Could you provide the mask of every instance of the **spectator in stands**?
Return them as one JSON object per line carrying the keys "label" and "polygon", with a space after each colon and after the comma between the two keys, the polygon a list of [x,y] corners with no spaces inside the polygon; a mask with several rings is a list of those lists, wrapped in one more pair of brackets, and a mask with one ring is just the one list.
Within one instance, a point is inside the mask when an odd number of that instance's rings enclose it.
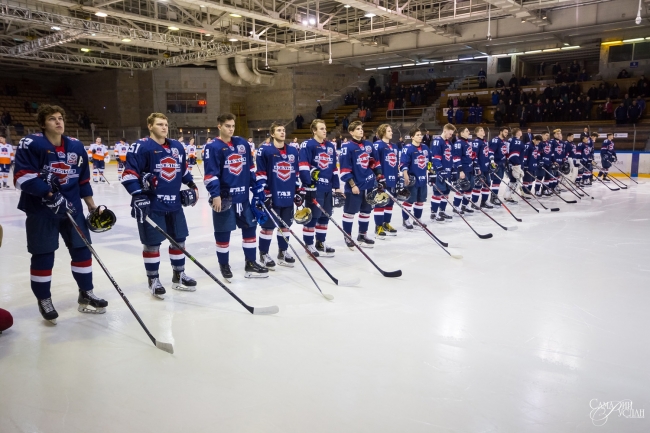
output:
{"label": "spectator in stands", "polygon": [[359,112],[358,116],[361,121],[364,122],[366,121],[366,116],[367,110],[363,106]]}
{"label": "spectator in stands", "polygon": [[640,96],[637,96],[636,101],[640,111],[640,118],[642,118],[646,108],[646,103],[644,99]]}
{"label": "spectator in stands", "polygon": [[646,82],[644,82],[642,86],[639,89],[639,95],[643,97],[647,97],[650,96],[650,85]]}
{"label": "spectator in stands", "polygon": [[497,105],[499,101],[499,95],[496,90],[492,92],[491,99],[492,104],[490,105]]}
{"label": "spectator in stands", "polygon": [[478,77],[481,78],[486,79],[486,73],[482,67],[478,73]]}
{"label": "spectator in stands", "polygon": [[609,98],[614,99],[618,99],[620,95],[620,89],[618,85],[618,83],[614,83],[610,89],[609,92]]}
{"label": "spectator in stands", "polygon": [[512,99],[510,99],[505,107],[505,121],[508,122],[513,122],[517,113],[517,107],[514,103]]}
{"label": "spectator in stands", "polygon": [[556,76],[562,72],[559,62],[557,62],[553,65],[552,70],[552,74],[554,77]]}
{"label": "spectator in stands", "polygon": [[579,109],[577,108],[577,104],[575,100],[572,97],[567,104],[568,116],[568,120],[572,121],[576,121],[579,120]]}
{"label": "spectator in stands", "polygon": [[321,102],[316,103],[318,104],[316,108],[316,114],[318,119],[321,119],[322,117],[322,111],[323,109],[320,103]]}
{"label": "spectator in stands", "polygon": [[598,118],[598,120],[605,120],[606,118],[606,114],[604,106],[604,104],[598,104],[596,107],[596,111]]}
{"label": "spectator in stands", "polygon": [[609,97],[609,92],[604,82],[599,85],[598,92],[597,100],[604,100]]}
{"label": "spectator in stands", "polygon": [[431,135],[429,130],[426,130],[426,132],[423,138],[422,143],[428,145],[426,146],[430,146],[431,142],[432,142],[433,136]]}
{"label": "spectator in stands", "polygon": [[628,93],[626,93],[623,99],[623,103],[626,110],[628,109],[632,102],[632,98],[630,97]]}
{"label": "spectator in stands", "polygon": [[335,113],[334,118],[335,127],[338,127],[339,125],[339,118],[338,113]]}
{"label": "spectator in stands", "polygon": [[499,128],[502,124],[506,115],[506,107],[504,101],[503,102],[502,98],[496,106],[494,114],[495,126]]}
{"label": "spectator in stands", "polygon": [[301,113],[298,113],[298,114],[295,119],[296,127],[298,129],[302,129],[303,127],[304,122],[304,118]]}
{"label": "spectator in stands", "polygon": [[483,113],[483,108],[482,106],[477,104],[476,109],[476,124],[480,124],[482,123]]}
{"label": "spectator in stands", "polygon": [[639,94],[638,89],[635,83],[633,83],[629,86],[627,94],[628,93],[630,97],[630,98],[635,99]]}
{"label": "spectator in stands", "polygon": [[448,123],[453,124],[454,122],[454,110],[453,108],[449,108],[448,107],[447,112]]}
{"label": "spectator in stands", "polygon": [[12,123],[12,117],[9,111],[3,111],[2,118],[1,116],[0,122],[3,124],[1,125],[10,126]]}
{"label": "spectator in stands", "polygon": [[582,70],[578,76],[578,81],[583,82],[588,81],[588,75],[586,71],[586,69],[582,69]]}
{"label": "spectator in stands", "polygon": [[590,88],[588,89],[587,94],[592,100],[597,99],[598,94],[598,90],[595,85],[596,84],[592,84]]}
{"label": "spectator in stands", "polygon": [[630,74],[625,70],[627,69],[622,69],[619,73],[617,77],[619,79],[621,79],[630,78]]}
{"label": "spectator in stands", "polygon": [[517,117],[520,127],[521,128],[525,127],[528,116],[527,106],[523,104],[522,104],[518,106],[517,111]]}
{"label": "spectator in stands", "polygon": [[458,108],[455,113],[455,116],[456,124],[459,125],[463,124],[464,118],[464,112],[463,108]]}
{"label": "spectator in stands", "polygon": [[347,131],[347,129],[349,125],[349,120],[347,116],[345,116],[342,121],[342,125],[343,131]]}
{"label": "spectator in stands", "polygon": [[95,125],[94,123],[90,123],[91,136],[94,138],[95,130]]}
{"label": "spectator in stands", "polygon": [[472,102],[470,108],[469,106],[468,115],[468,122],[469,124],[473,124],[476,123],[476,108],[474,102]]}
{"label": "spectator in stands", "polygon": [[528,128],[526,133],[522,134],[522,139],[523,143],[532,143],[534,135],[532,133],[532,129],[530,128]]}
{"label": "spectator in stands", "polygon": [[613,119],[612,118],[614,111],[613,103],[612,103],[610,98],[608,97],[603,107],[604,117],[605,120]]}
{"label": "spectator in stands", "polygon": [[555,105],[552,115],[553,113],[553,119],[551,120],[558,121],[566,121],[566,107],[564,102],[562,99],[553,100],[555,101]]}
{"label": "spectator in stands", "polygon": [[505,83],[504,83],[503,79],[500,78],[496,81],[495,88],[501,88],[505,87]]}
{"label": "spectator in stands", "polygon": [[554,106],[549,98],[546,98],[544,103],[543,106],[542,117],[542,121],[547,122],[551,120],[551,114],[553,110]]}
{"label": "spectator in stands", "polygon": [[580,140],[583,141],[581,140],[585,137],[589,138],[590,137],[589,128],[584,126],[583,131],[580,135]]}
{"label": "spectator in stands", "polygon": [[546,67],[546,64],[543,60],[539,65],[537,70],[538,78],[539,80],[542,76],[546,75],[545,71]]}
{"label": "spectator in stands", "polygon": [[627,121],[627,111],[624,106],[623,102],[621,102],[614,112],[614,115],[616,120],[616,124],[619,125],[625,124]]}
{"label": "spectator in stands", "polygon": [[530,85],[530,81],[525,73],[519,82],[520,87],[521,86],[525,86]]}
{"label": "spectator in stands", "polygon": [[509,81],[509,87],[511,87],[511,89],[514,85],[516,88],[519,84],[519,82],[515,74],[512,74],[512,75]]}
{"label": "spectator in stands", "polygon": [[393,99],[390,99],[389,104],[388,102],[387,110],[390,111],[394,110],[395,108],[395,103]]}
{"label": "spectator in stands", "polygon": [[366,110],[366,117],[365,115],[366,120],[364,121],[370,121],[372,118],[372,113],[370,108],[368,107]]}
{"label": "spectator in stands", "polygon": [[636,124],[641,116],[641,112],[638,105],[636,100],[633,100],[631,105],[629,106],[627,114],[629,123]]}
{"label": "spectator in stands", "polygon": [[481,89],[487,88],[487,83],[485,79],[486,78],[480,77],[479,80],[478,88]]}
{"label": "spectator in stands", "polygon": [[375,76],[371,76],[368,82],[369,87],[371,92],[375,90],[374,89],[376,85],[376,81],[374,77]]}
{"label": "spectator in stands", "polygon": [[591,114],[593,106],[593,102],[589,96],[587,96],[584,102],[584,107],[583,111],[585,120],[590,120],[591,118]]}
{"label": "spectator in stands", "polygon": [[457,96],[456,95],[453,99],[453,107],[455,108],[459,107],[459,100]]}
{"label": "spectator in stands", "polygon": [[414,92],[412,92],[410,96],[410,101],[413,107],[414,106],[416,105],[416,93]]}
{"label": "spectator in stands", "polygon": [[569,67],[569,72],[576,75],[580,72],[581,68],[579,64],[576,60],[573,60]]}

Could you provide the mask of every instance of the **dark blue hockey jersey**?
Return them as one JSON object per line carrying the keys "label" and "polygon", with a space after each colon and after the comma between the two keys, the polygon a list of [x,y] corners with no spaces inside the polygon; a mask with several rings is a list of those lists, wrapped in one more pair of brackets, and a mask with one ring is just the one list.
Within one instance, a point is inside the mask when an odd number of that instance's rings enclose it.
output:
{"label": "dark blue hockey jersey", "polygon": [[605,157],[606,156],[611,159],[612,156],[616,156],[615,147],[614,143],[612,140],[606,139],[602,142],[600,153],[601,157],[601,159]]}
{"label": "dark blue hockey jersey", "polygon": [[166,138],[164,146],[149,137],[137,141],[130,146],[127,156],[124,172],[122,178],[122,184],[131,195],[143,194],[140,179],[143,173],[154,173],[158,181],[155,191],[146,193],[151,201],[151,210],[157,212],[170,212],[179,210],[182,206],[180,200],[180,191],[182,184],[188,184],[194,180],[187,168],[186,155],[182,144],[176,140]]}
{"label": "dark blue hockey jersey", "polygon": [[593,152],[594,144],[593,146],[593,142],[591,139],[583,146],[582,151],[582,160],[586,162],[586,161],[590,161],[594,159]]}
{"label": "dark blue hockey jersey", "polygon": [[302,186],[306,188],[315,183],[311,178],[311,170],[315,169],[319,171],[317,183],[315,181],[316,191],[322,193],[329,192],[333,189],[340,189],[340,184],[335,145],[328,141],[320,143],[313,138],[301,143],[299,157],[299,173]]}
{"label": "dark blue hockey jersey", "polygon": [[[438,174],[443,172],[450,173],[456,170],[460,164],[460,143],[458,143],[459,149],[452,150],[452,146],[448,140],[444,140],[440,137],[435,137],[432,143],[431,152],[432,156],[431,161],[433,166]],[[457,154],[454,155],[454,150]]]}
{"label": "dark blue hockey jersey", "polygon": [[474,163],[476,155],[473,149],[473,145],[463,138],[459,136],[459,138],[454,145],[455,148],[460,143],[460,149],[461,153],[460,160],[460,168],[467,174],[472,172],[474,167]]}
{"label": "dark blue hockey jersey", "polygon": [[484,140],[480,138],[475,138],[472,143],[473,150],[476,155],[476,166],[480,169],[482,174],[486,174],[489,173],[489,168],[490,158],[493,154],[488,143]]}
{"label": "dark blue hockey jersey", "polygon": [[539,148],[532,143],[533,142],[529,142],[524,146],[528,146],[525,149],[526,154],[525,161],[523,165],[532,175],[535,175],[541,156]]}
{"label": "dark blue hockey jersey", "polygon": [[92,196],[93,192],[89,182],[89,170],[87,153],[82,143],[76,139],[62,135],[61,145],[56,147],[41,133],[26,136],[20,140],[15,157],[14,184],[21,194],[17,208],[29,214],[40,214],[44,217],[51,218],[60,218],[47,208],[42,199],[52,191],[48,184],[38,177],[41,170],[45,169],[59,177],[60,192],[75,208],[76,212],[82,212],[81,198]]}
{"label": "dark blue hockey jersey", "polygon": [[505,161],[508,155],[508,147],[507,143],[502,140],[499,136],[496,136],[491,139],[489,144],[491,153],[493,153],[495,162],[498,164]]}
{"label": "dark blue hockey jersey", "polygon": [[[415,186],[421,187],[427,185],[427,171],[430,158],[430,151],[427,145],[421,144],[417,147],[412,144],[407,144],[402,150],[400,161],[400,172],[406,170],[409,175],[415,176],[416,180]],[[409,187],[414,185],[409,184]]]}
{"label": "dark blue hockey jersey", "polygon": [[539,163],[541,163],[544,167],[548,169],[553,162],[554,161],[553,156],[553,150],[552,145],[550,141],[543,141],[539,144],[538,148],[540,155],[540,159]]}
{"label": "dark blue hockey jersey", "polygon": [[392,188],[396,187],[398,178],[399,168],[399,155],[397,146],[391,143],[387,143],[382,140],[374,142],[374,147],[377,153],[381,166],[382,172],[385,178],[387,187]]}
{"label": "dark blue hockey jersey", "polygon": [[342,146],[339,160],[340,166],[340,179],[344,184],[344,188],[345,192],[351,192],[351,188],[348,182],[351,178],[360,190],[365,190],[372,189],[375,184],[375,175],[381,174],[381,167],[377,150],[367,141],[357,141],[353,139]]}
{"label": "dark blue hockey jersey", "polygon": [[552,158],[553,162],[560,164],[565,160],[565,147],[564,143],[560,140],[555,139],[551,139],[549,142],[551,146],[552,150]]}
{"label": "dark blue hockey jersey", "polygon": [[576,144],[574,143],[572,147],[571,157],[577,160],[581,160],[585,146],[583,142],[580,142]]}
{"label": "dark blue hockey jersey", "polygon": [[509,164],[514,165],[521,165],[523,157],[522,158],[523,145],[520,139],[515,137],[511,137],[509,147],[508,160]]}
{"label": "dark blue hockey jersey", "polygon": [[230,142],[226,143],[218,137],[206,144],[204,152],[204,182],[211,198],[230,196],[233,203],[242,203],[249,200],[249,190],[256,185],[255,167],[249,144],[246,140],[238,136],[233,136]]}
{"label": "dark blue hockey jersey", "polygon": [[256,165],[256,181],[258,185],[263,185],[265,189],[269,190],[272,196],[272,205],[278,207],[288,207],[293,206],[293,200],[295,193],[297,182],[299,151],[294,147],[287,145],[280,149],[276,148],[272,143],[268,145],[263,145],[257,150]]}

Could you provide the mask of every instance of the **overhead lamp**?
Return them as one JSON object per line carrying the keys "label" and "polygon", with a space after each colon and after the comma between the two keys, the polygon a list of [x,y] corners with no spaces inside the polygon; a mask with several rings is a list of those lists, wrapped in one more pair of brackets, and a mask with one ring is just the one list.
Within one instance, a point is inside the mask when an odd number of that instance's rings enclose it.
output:
{"label": "overhead lamp", "polygon": [[568,46],[571,44],[567,43],[563,43],[564,46]]}
{"label": "overhead lamp", "polygon": [[427,65],[430,63],[428,62],[418,62],[420,63],[416,63],[415,66],[418,66]]}
{"label": "overhead lamp", "polygon": [[484,56],[476,56],[472,58],[474,59],[481,59],[489,57],[486,55],[482,55]]}
{"label": "overhead lamp", "polygon": [[377,15],[375,14],[370,12],[366,12],[368,13],[364,14],[364,17],[369,18],[375,17]]}
{"label": "overhead lamp", "polygon": [[623,43],[627,43],[641,41],[645,39],[643,38],[636,38],[632,39],[629,39],[623,40]]}
{"label": "overhead lamp", "polygon": [[402,66],[400,65],[394,65],[389,67],[392,69],[393,68],[398,68]]}
{"label": "overhead lamp", "polygon": [[127,38],[124,38],[120,41],[125,42],[131,42],[131,39]]}
{"label": "overhead lamp", "polygon": [[[615,41],[610,41],[601,43],[601,45],[612,45],[624,43],[623,42],[622,40],[617,40]],[[647,37],[646,39],[648,39]]]}
{"label": "overhead lamp", "polygon": [[569,46],[561,48],[563,50],[568,50],[577,49],[581,47],[579,46]]}
{"label": "overhead lamp", "polygon": [[408,64],[403,64],[400,66],[405,67],[415,66],[415,64],[413,63],[406,63]]}
{"label": "overhead lamp", "polygon": [[90,49],[88,48],[81,48],[80,51],[85,52],[90,52]]}
{"label": "overhead lamp", "polygon": [[543,20],[547,20],[547,15],[543,15],[542,18]]}
{"label": "overhead lamp", "polygon": [[236,42],[239,40],[236,38],[229,38],[228,41],[232,42]]}
{"label": "overhead lamp", "polygon": [[206,33],[205,35],[206,37],[210,37],[212,35],[210,33]]}
{"label": "overhead lamp", "polygon": [[526,23],[526,20],[522,18],[521,23]]}
{"label": "overhead lamp", "polygon": [[507,57],[510,55],[508,54],[496,54],[498,55],[493,55],[493,57],[498,58],[503,57]]}
{"label": "overhead lamp", "polygon": [[449,60],[444,60],[445,63],[450,62],[455,62],[458,60],[456,59],[451,59]]}
{"label": "overhead lamp", "polygon": [[316,21],[315,18],[309,18],[309,24],[311,25],[315,25]]}
{"label": "overhead lamp", "polygon": [[168,30],[173,31],[178,31],[179,29],[179,28],[174,26],[170,26],[169,25]]}
{"label": "overhead lamp", "polygon": [[202,8],[206,6],[202,4],[200,4],[200,5],[198,6]]}
{"label": "overhead lamp", "polygon": [[377,70],[387,69],[390,67],[388,66],[384,66],[382,67],[378,67]]}
{"label": "overhead lamp", "polygon": [[347,8],[345,9],[352,7],[348,4],[346,4],[342,7]]}
{"label": "overhead lamp", "polygon": [[91,36],[96,36],[96,33],[91,33]]}
{"label": "overhead lamp", "polygon": [[364,70],[368,71],[375,70],[378,68],[367,68]]}
{"label": "overhead lamp", "polygon": [[60,27],[56,26],[52,26],[51,29],[56,31],[60,31],[61,29]]}
{"label": "overhead lamp", "polygon": [[241,18],[242,16],[240,14],[232,13],[228,15],[232,16],[230,17],[237,18]]}
{"label": "overhead lamp", "polygon": [[531,51],[528,51],[523,54],[530,54],[539,53],[543,51],[541,50],[535,50]]}
{"label": "overhead lamp", "polygon": [[428,62],[431,64],[442,63],[443,61],[441,60],[439,61],[434,61]]}
{"label": "overhead lamp", "polygon": [[552,48],[550,49],[544,49],[543,51],[544,53],[549,52],[553,52],[558,51],[561,49],[559,48]]}
{"label": "overhead lamp", "polygon": [[99,17],[107,17],[108,15],[107,13],[103,12],[96,12],[95,15]]}
{"label": "overhead lamp", "polygon": [[308,20],[304,19],[302,22],[303,25],[307,26],[308,24]]}

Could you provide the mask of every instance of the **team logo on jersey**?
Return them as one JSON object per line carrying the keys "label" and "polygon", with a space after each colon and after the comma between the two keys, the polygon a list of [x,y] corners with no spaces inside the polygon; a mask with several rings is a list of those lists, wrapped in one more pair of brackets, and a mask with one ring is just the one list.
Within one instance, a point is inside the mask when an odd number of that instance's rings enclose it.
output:
{"label": "team logo on jersey", "polygon": [[549,154],[551,152],[551,148],[550,144],[546,143],[548,144],[545,144],[544,148],[544,152],[545,154]]}
{"label": "team logo on jersey", "polygon": [[425,169],[427,165],[427,158],[423,155],[418,155],[416,158],[416,162],[418,166],[418,168],[423,169]]}
{"label": "team logo on jersey", "polygon": [[423,150],[423,154],[425,157],[428,156],[428,150],[424,149],[426,150]]}
{"label": "team logo on jersey", "polygon": [[585,147],[584,150],[584,154],[586,155],[590,154],[590,149],[589,147]]}
{"label": "team logo on jersey", "polygon": [[69,179],[73,177],[78,177],[79,174],[75,175],[75,171],[70,165],[60,161],[58,162],[50,162],[49,172],[53,173],[59,180],[60,185],[64,185],[67,184]]}
{"label": "team logo on jersey", "polygon": [[280,161],[274,166],[274,171],[279,179],[285,182],[289,180],[294,172],[293,165],[286,161]]}
{"label": "team logo on jersey", "polygon": [[327,169],[333,160],[330,154],[329,150],[332,150],[330,149],[332,148],[328,149],[328,153],[323,152],[317,155],[316,159],[318,163],[318,167],[321,169]]}
{"label": "team logo on jersey", "polygon": [[243,157],[237,154],[232,154],[226,158],[225,164],[228,168],[229,172],[237,176],[242,173],[243,167],[245,161]]}
{"label": "team logo on jersey", "polygon": [[59,151],[58,150],[57,154],[60,159],[64,159],[66,156],[65,152]]}
{"label": "team logo on jersey", "polygon": [[327,149],[327,154],[331,155],[335,152],[333,152],[333,148],[329,147]]}
{"label": "team logo on jersey", "polygon": [[179,159],[179,152],[177,148],[172,148],[171,150],[172,156],[173,158],[178,159]]}
{"label": "team logo on jersey", "polygon": [[366,152],[371,153],[372,151],[372,147],[370,146],[366,146],[365,149]]}
{"label": "team logo on jersey", "polygon": [[483,149],[483,155],[486,157],[490,156],[489,155],[489,149],[486,145]]}
{"label": "team logo on jersey", "polygon": [[290,162],[294,162],[295,158],[295,156],[290,154],[289,156],[288,154],[288,161]]}
{"label": "team logo on jersey", "polygon": [[156,166],[160,173],[160,177],[166,181],[170,182],[175,179],[177,173],[181,171],[178,163],[176,159],[170,156],[161,159],[159,163]]}
{"label": "team logo on jersey", "polygon": [[444,151],[444,156],[447,161],[451,160],[451,150],[448,148],[447,147]]}
{"label": "team logo on jersey", "polygon": [[76,165],[77,163],[77,154],[75,153],[70,152],[68,153],[67,154],[67,163],[69,164]]}
{"label": "team logo on jersey", "polygon": [[244,154],[246,153],[246,149],[244,145],[240,144],[241,145],[237,145],[237,150],[239,154]]}
{"label": "team logo on jersey", "polygon": [[537,149],[533,149],[532,153],[531,154],[531,155],[533,159],[537,159],[539,157],[539,153],[538,153]]}
{"label": "team logo on jersey", "polygon": [[370,161],[370,155],[365,152],[360,154],[357,158],[357,164],[361,166],[361,168],[366,169],[367,169]]}
{"label": "team logo on jersey", "polygon": [[502,155],[506,155],[508,153],[508,149],[506,145],[505,144],[501,146],[501,149]]}
{"label": "team logo on jersey", "polygon": [[556,145],[555,152],[558,154],[562,154],[563,152],[563,147],[562,145],[558,145],[557,147]]}
{"label": "team logo on jersey", "polygon": [[281,156],[283,159],[287,159],[287,155],[285,154],[281,154]]}
{"label": "team logo on jersey", "polygon": [[386,159],[385,159],[391,167],[395,167],[397,164],[397,157],[395,153],[396,152],[391,152],[386,155]]}

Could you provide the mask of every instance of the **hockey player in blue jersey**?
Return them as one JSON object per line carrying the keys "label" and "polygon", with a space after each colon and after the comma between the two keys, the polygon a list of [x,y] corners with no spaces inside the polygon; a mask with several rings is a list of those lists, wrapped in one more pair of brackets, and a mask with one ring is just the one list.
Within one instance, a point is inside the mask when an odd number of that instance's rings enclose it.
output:
{"label": "hockey player in blue jersey", "polygon": [[522,132],[519,128],[513,128],[511,132],[512,136],[509,141],[508,147],[507,172],[509,187],[504,190],[504,200],[509,204],[517,204],[517,201],[512,198],[512,190],[509,188],[518,189],[518,183],[523,182],[523,172],[522,167],[523,153],[523,145],[521,140]]}
{"label": "hockey player in blue jersey", "polygon": [[108,303],[94,295],[92,277],[92,254],[67,217],[67,212],[71,214],[90,243],[90,234],[82,210],[82,199],[91,213],[97,209],[93,199],[93,192],[89,183],[90,177],[89,163],[86,151],[80,141],[64,135],[65,125],[65,112],[61,107],[43,104],[38,108],[37,121],[43,132],[26,136],[20,140],[15,158],[14,184],[21,193],[17,208],[26,213],[27,250],[31,255],[30,276],[31,288],[38,301],[39,310],[44,319],[55,324],[58,314],[52,303],[50,290],[55,253],[59,245],[59,234],[63,239],[71,257],[71,271],[79,289],[79,312],[104,313]]}
{"label": "hockey player in blue jersey", "polygon": [[491,155],[490,171],[495,175],[491,175],[491,188],[493,193],[491,199],[491,203],[495,206],[500,206],[500,201],[498,197],[499,193],[501,179],[504,179],[505,167],[507,162],[508,146],[506,141],[510,129],[506,126],[501,126],[499,129],[499,134],[491,139],[489,144]]}
{"label": "hockey player in blue jersey", "polygon": [[[344,184],[345,202],[342,219],[343,230],[351,237],[355,213],[359,213],[358,221],[359,227],[357,242],[362,246],[369,248],[374,247],[374,241],[367,236],[372,204],[368,199],[369,192],[375,188],[376,181],[386,187],[377,151],[370,142],[364,140],[363,122],[353,120],[347,128],[353,140],[342,146],[339,160],[340,166],[340,181]],[[345,242],[349,248],[354,249],[354,243],[346,237]]]}
{"label": "hockey player in blue jersey", "polygon": [[536,178],[534,177],[538,171],[538,165],[540,162],[540,156],[539,146],[543,139],[541,135],[534,135],[532,142],[528,142],[525,148],[526,157],[523,166],[524,171],[523,184],[523,191],[525,195],[524,198],[532,198],[533,188]]}
{"label": "hockey player in blue jersey", "polygon": [[[402,150],[399,163],[405,187],[409,190],[410,194],[408,199],[402,204],[407,210],[411,211],[421,224],[425,225],[421,220],[424,204],[427,194],[428,167],[430,160],[430,152],[429,147],[422,143],[424,135],[416,126],[410,130],[411,144],[406,145]],[[406,230],[421,229],[419,225],[413,225],[408,214],[402,211],[403,222],[403,226]]]}
{"label": "hockey player in blue jersey", "polygon": [[[222,276],[229,282],[234,277],[229,262],[229,248],[231,232],[238,228],[242,230],[242,244],[245,260],[245,278],[268,278],[268,269],[256,262],[256,230],[259,217],[261,223],[265,222],[266,213],[259,209],[266,200],[263,186],[256,183],[255,167],[250,146],[244,137],[234,136],[235,128],[235,116],[228,112],[217,117],[219,136],[204,147],[204,182],[210,196],[214,234],[216,243],[216,252]],[[253,193],[253,203],[249,201],[249,191]]]}
{"label": "hockey player in blue jersey", "polygon": [[549,181],[549,187],[557,193],[561,192],[561,190],[558,186],[559,178],[559,167],[562,165],[566,158],[566,152],[565,154],[566,145],[563,138],[561,129],[555,129],[553,132],[553,138],[549,141],[552,151],[552,158],[551,171],[552,177]]}
{"label": "hockey player in blue jersey", "polygon": [[[452,217],[445,213],[447,202],[446,196],[448,197],[450,190],[449,186],[444,181],[452,183],[452,174],[456,173],[460,163],[460,158],[458,155],[454,158],[450,141],[456,129],[453,125],[446,123],[440,136],[434,138],[431,147],[431,157],[432,169],[435,174],[429,178],[429,182],[433,187],[430,218],[438,222],[451,221]],[[458,175],[461,179],[465,179],[462,170]]]}
{"label": "hockey player in blue jersey", "polygon": [[575,167],[575,178],[572,179],[573,182],[580,186],[582,185],[582,180],[584,173],[584,168],[582,164],[582,161],[585,147],[589,140],[589,136],[583,135],[578,143],[574,144],[573,157],[572,165]]}
{"label": "hockey player in blue jersey", "polygon": [[578,162],[581,158],[582,148],[581,143],[577,144],[575,142],[575,136],[573,133],[569,133],[565,142],[565,150],[566,160],[569,164],[570,170],[569,174],[564,176],[571,182],[574,182],[578,176],[579,172],[579,166]]}
{"label": "hockey player in blue jersey", "polygon": [[[147,216],[183,247],[189,233],[182,206],[195,206],[198,196],[198,189],[187,169],[186,155],[182,145],[176,140],[167,138],[168,130],[168,119],[163,113],[153,113],[146,119],[150,136],[139,140],[131,145],[127,154],[125,170],[122,177],[122,184],[131,196],[132,216],[136,219],[140,240],[143,246],[143,257],[150,292],[155,298],[164,299],[166,291],[159,278],[160,255],[160,247],[165,237],[146,221]],[[196,281],[185,274],[185,257],[182,251],[169,244],[169,255],[173,272],[172,289],[187,291],[196,291]],[[181,191],[182,184],[186,185],[191,189]]]}
{"label": "hockey player in blue jersey", "polygon": [[[333,190],[339,191],[340,187],[337,163],[336,149],[334,144],[326,140],[327,133],[325,121],[316,118],[311,125],[311,130],[313,134],[313,138],[306,141],[301,144],[299,163],[299,174],[302,185],[307,191],[305,201],[312,214],[312,219],[303,226],[303,239],[309,250],[314,256],[333,257],[336,250],[325,243],[329,219],[311,202],[314,198],[330,216],[332,215],[333,201]],[[316,236],[316,244],[314,248],[314,232]]]}
{"label": "hockey player in blue jersey", "polygon": [[537,147],[540,155],[537,167],[535,193],[537,197],[548,197],[552,195],[550,191],[553,178],[551,174],[549,174],[553,163],[553,151],[548,132],[545,132],[541,134],[542,136],[542,140]]}
{"label": "hockey player in blue jersey", "polygon": [[[494,208],[488,201],[490,193],[489,185],[490,181],[490,166],[492,153],[489,147],[489,144],[485,142],[485,133],[484,128],[479,126],[475,128],[475,133],[476,137],[471,144],[476,157],[475,164],[475,182],[473,191],[473,195],[478,196],[480,193],[481,199],[480,207],[484,209],[492,209]],[[485,180],[481,183],[477,178],[480,174]]]}
{"label": "hockey player in blue jersey", "polygon": [[594,146],[598,137],[598,133],[592,132],[588,140],[584,143],[583,150],[583,156],[581,162],[582,166],[584,167],[584,171],[582,177],[582,186],[591,186],[593,181],[593,170],[594,150]]}
{"label": "hockey player in blue jersey", "polygon": [[[282,220],[288,227],[292,224],[294,213],[294,196],[300,201],[304,200],[301,195],[297,193],[297,182],[299,153],[298,149],[285,143],[286,134],[284,125],[277,123],[273,123],[270,128],[271,144],[263,145],[257,150],[256,163],[256,180],[258,188],[262,187],[266,196],[266,206],[271,208]],[[262,224],[259,236],[260,263],[271,270],[275,269],[275,263],[269,254],[270,247],[275,227],[274,218],[272,213],[266,222]],[[276,221],[283,232],[277,234],[277,238],[279,250],[277,257],[280,266],[294,267],[295,259],[288,251],[288,245],[285,239],[290,236],[289,229],[284,227],[280,222]]]}
{"label": "hockey player in blue jersey", "polygon": [[[399,179],[399,151],[396,145],[391,143],[393,134],[391,126],[387,124],[381,124],[377,130],[377,135],[379,139],[373,145],[378,154],[379,159],[386,184],[386,187],[394,197]],[[380,239],[386,236],[395,236],[397,231],[391,226],[390,222],[392,217],[393,203],[390,198],[385,206],[375,206],[374,211],[374,218],[376,226],[375,231],[375,236]]]}
{"label": "hockey player in blue jersey", "polygon": [[602,180],[606,182],[611,182],[607,177],[608,173],[608,169],[617,161],[617,157],[613,140],[614,136],[612,133],[608,133],[606,138],[603,142],[601,146],[600,154],[601,158],[601,165],[602,167],[599,171],[597,178],[602,176]]}
{"label": "hockey player in blue jersey", "polygon": [[[456,142],[453,143],[452,159],[459,158],[457,165],[455,174],[456,178],[466,179],[472,187],[474,183],[474,176],[475,154],[472,146],[469,142],[470,133],[468,127],[461,127],[458,131]],[[462,215],[467,214],[471,215],[474,212],[469,205],[470,201],[477,202],[480,195],[477,192],[473,198],[471,188],[464,192],[462,197],[454,195],[454,205],[457,210],[462,198],[462,207],[458,210]]]}

